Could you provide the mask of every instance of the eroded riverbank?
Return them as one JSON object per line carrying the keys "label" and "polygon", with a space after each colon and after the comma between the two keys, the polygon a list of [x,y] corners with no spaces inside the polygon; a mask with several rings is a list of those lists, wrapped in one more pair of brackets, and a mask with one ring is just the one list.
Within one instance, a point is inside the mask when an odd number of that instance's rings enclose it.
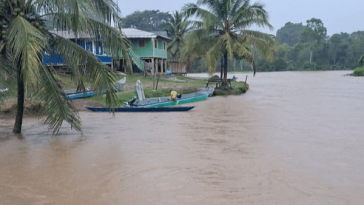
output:
{"label": "eroded riverbank", "polygon": [[[36,119],[25,120],[23,137],[15,137],[8,132],[8,126],[12,127],[12,122],[0,119],[0,204],[176,204],[359,204],[363,201],[364,183],[364,150],[363,125],[364,81],[360,78],[354,78],[342,75],[350,72],[287,72],[283,73],[258,73],[255,78],[249,77],[250,91],[240,96],[216,97],[195,104],[196,108],[188,113],[119,113],[114,117],[106,113],[80,112],[85,132],[82,136],[66,127],[62,128],[59,137],[51,137]],[[238,79],[246,79],[244,74]]]}

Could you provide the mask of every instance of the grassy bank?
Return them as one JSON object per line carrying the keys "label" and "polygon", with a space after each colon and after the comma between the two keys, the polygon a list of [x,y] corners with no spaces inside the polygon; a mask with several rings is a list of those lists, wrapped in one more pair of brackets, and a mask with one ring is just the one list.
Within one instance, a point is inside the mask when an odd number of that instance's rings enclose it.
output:
{"label": "grassy bank", "polygon": [[218,96],[233,95],[239,95],[244,93],[248,91],[249,87],[249,84],[247,84],[244,82],[232,82],[232,88],[226,89],[218,89],[220,88],[215,89],[214,94],[214,96]]}
{"label": "grassy bank", "polygon": [[352,75],[355,76],[364,76],[364,66],[360,67],[359,67],[355,69]]}
{"label": "grassy bank", "polygon": [[[152,90],[153,82],[153,78],[148,76],[149,77],[138,76],[136,75],[132,76],[128,75],[126,83],[122,92],[117,93],[117,106],[122,106],[123,102],[129,101],[132,97],[136,95],[135,90],[135,84],[138,79],[140,80],[143,86],[146,98],[160,97],[169,96],[169,89],[172,88],[183,95],[195,92],[202,88],[206,87],[207,79],[193,78],[185,77],[181,75],[177,75],[174,79],[168,79],[160,78],[158,84],[158,90],[156,91]],[[249,89],[249,85],[243,82],[231,82],[231,89],[215,89],[214,96],[237,95],[244,93]],[[86,99],[90,101],[99,102],[105,104],[105,99],[103,95],[99,96],[96,96]],[[210,86],[215,86],[215,84],[210,84]]]}
{"label": "grassy bank", "polygon": [[[124,101],[125,102],[130,101],[132,97],[136,96],[136,92],[133,90],[128,90],[130,91],[126,91],[118,92],[116,96],[117,98],[117,106],[122,106]],[[159,97],[169,96],[169,89],[165,88],[154,91],[149,88],[144,88],[144,93],[146,98],[150,98]],[[198,87],[189,87],[185,88],[175,89],[179,92],[177,93],[185,94],[192,93],[198,91]],[[99,102],[105,104],[106,104],[106,100],[103,94],[99,96],[95,96],[87,99],[88,101]]]}
{"label": "grassy bank", "polygon": [[[160,78],[158,82],[158,87],[157,91],[152,90],[154,78],[149,76],[145,77],[136,74],[134,75],[114,75],[117,80],[126,77],[126,83],[122,91],[117,93],[117,106],[122,106],[123,102],[129,101],[133,97],[136,95],[135,88],[136,81],[140,80],[144,89],[146,98],[169,96],[169,89],[171,88],[182,94],[187,94],[195,92],[206,86],[207,79],[199,78],[191,78],[180,75],[177,75],[172,78]],[[2,96],[7,101],[0,101],[0,113],[10,114],[14,114],[16,110],[16,81],[10,80],[4,85],[9,88],[9,91]],[[227,90],[216,89],[214,93],[215,96],[224,95],[238,95],[244,93],[249,89],[249,85],[242,82],[232,82],[232,88]],[[72,80],[70,75],[55,75],[55,77],[64,90],[73,89],[77,86]],[[26,98],[26,113],[32,114],[41,112],[40,103],[33,98]],[[106,104],[104,95],[100,95],[85,99],[81,102],[77,103],[86,104],[99,103]],[[215,84],[211,84],[211,86],[215,86]]]}

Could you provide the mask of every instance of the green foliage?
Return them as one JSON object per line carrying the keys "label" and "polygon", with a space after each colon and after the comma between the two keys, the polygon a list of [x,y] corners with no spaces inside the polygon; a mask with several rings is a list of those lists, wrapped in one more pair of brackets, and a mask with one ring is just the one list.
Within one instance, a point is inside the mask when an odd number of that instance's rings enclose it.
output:
{"label": "green foliage", "polygon": [[310,55],[309,59],[311,63],[312,61],[313,53],[314,49],[319,47],[324,41],[326,37],[327,33],[327,29],[325,28],[323,22],[319,19],[313,18],[309,20],[307,20],[307,25],[301,34],[301,42],[305,43],[309,46],[310,50]]}
{"label": "green foliage", "polygon": [[364,76],[364,66],[360,67],[359,67],[355,69],[352,75],[355,76]]}
{"label": "green foliage", "polygon": [[363,66],[364,64],[364,56],[363,54],[360,58],[358,64],[359,62],[359,65]]}
{"label": "green foliage", "polygon": [[316,70],[316,63],[312,62],[305,62],[303,66],[303,69],[306,70]]}
{"label": "green foliage", "polygon": [[[211,73],[215,72],[218,63],[223,58],[223,64],[222,66],[226,74],[228,67],[228,60],[232,61],[234,57],[245,60],[251,63],[255,74],[256,69],[254,59],[251,51],[252,47],[269,60],[273,59],[276,48],[276,41],[274,36],[253,30],[247,30],[253,25],[273,29],[269,22],[269,14],[265,9],[265,5],[258,2],[252,4],[247,0],[211,0],[199,0],[196,5],[192,3],[184,5],[183,12],[189,17],[193,17],[192,24],[195,28],[185,38],[186,44],[183,49],[181,57],[183,59],[190,57],[204,57],[208,71]],[[228,77],[224,74],[224,81]]]}
{"label": "green foliage", "polygon": [[233,82],[232,84],[232,88],[224,89],[219,88],[215,89],[214,94],[212,95],[217,96],[236,95],[239,95],[244,93],[248,91],[249,87],[249,85],[244,82]]}
{"label": "green foliage", "polygon": [[364,54],[364,31],[358,31],[351,34],[345,33],[338,33],[331,36],[332,37],[326,36],[326,29],[323,23],[320,19],[313,18],[307,21],[307,25],[302,32],[300,41],[293,45],[289,45],[292,38],[288,33],[290,29],[301,24],[294,24],[289,22],[276,33],[281,43],[278,48],[275,59],[271,62],[265,60],[263,56],[258,52],[254,52],[256,63],[260,71],[272,71],[287,70],[291,71],[298,70],[334,70],[353,69],[361,65],[358,59]]}
{"label": "green foliage", "polygon": [[136,11],[122,19],[123,24],[122,24],[124,28],[134,28],[146,31],[160,31],[165,30],[165,24],[173,17],[167,12],[162,12],[158,10],[146,10],[144,11]]}
{"label": "green foliage", "polygon": [[303,23],[295,23],[287,22],[283,28],[278,29],[276,35],[278,40],[280,44],[284,44],[285,43],[289,45],[289,46],[293,46],[294,45],[300,41],[300,37],[302,32],[305,28],[306,27],[301,24]]}
{"label": "green foliage", "polygon": [[190,29],[190,23],[184,15],[184,14],[177,11],[175,11],[172,16],[171,15],[167,22],[164,26],[168,34],[168,35],[171,39],[167,46],[169,58],[174,59],[172,60],[178,61],[180,57],[181,49],[184,45],[184,39],[183,41],[184,36]]}

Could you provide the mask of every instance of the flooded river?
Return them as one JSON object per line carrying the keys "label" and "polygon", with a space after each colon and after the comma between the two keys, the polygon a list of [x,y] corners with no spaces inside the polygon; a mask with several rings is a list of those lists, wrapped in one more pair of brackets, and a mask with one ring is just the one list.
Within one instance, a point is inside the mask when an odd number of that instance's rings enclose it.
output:
{"label": "flooded river", "polygon": [[[356,78],[344,76],[348,71],[340,72],[305,72],[259,73],[254,79],[249,73],[250,90],[242,96],[215,97],[194,104],[197,108],[185,113],[119,113],[114,117],[106,113],[81,112],[84,132],[82,136],[65,126],[58,137],[51,137],[38,121],[33,119],[25,119],[23,135],[16,137],[10,133],[13,121],[0,119],[0,204],[71,204],[180,205],[265,204],[362,204],[364,200],[364,78]],[[234,74],[240,79],[245,80],[245,74]]]}

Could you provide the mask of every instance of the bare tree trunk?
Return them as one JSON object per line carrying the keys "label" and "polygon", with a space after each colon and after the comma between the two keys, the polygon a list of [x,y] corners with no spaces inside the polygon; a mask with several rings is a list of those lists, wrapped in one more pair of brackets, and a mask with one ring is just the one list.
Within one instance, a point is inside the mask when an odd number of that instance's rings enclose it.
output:
{"label": "bare tree trunk", "polygon": [[310,64],[312,61],[313,51],[311,49],[310,52]]}
{"label": "bare tree trunk", "polygon": [[13,133],[21,133],[22,124],[23,118],[24,104],[25,94],[24,81],[23,77],[21,73],[21,67],[19,66],[17,74],[18,93],[17,104],[17,111],[16,118],[14,126]]}

